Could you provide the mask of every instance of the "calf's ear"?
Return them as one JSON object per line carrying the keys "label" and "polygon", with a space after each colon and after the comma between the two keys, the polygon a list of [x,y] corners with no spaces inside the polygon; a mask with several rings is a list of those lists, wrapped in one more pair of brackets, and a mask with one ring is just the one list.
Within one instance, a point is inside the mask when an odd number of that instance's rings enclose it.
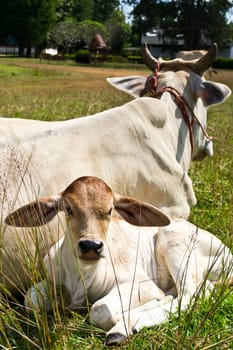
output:
{"label": "calf's ear", "polygon": [[60,205],[59,204],[61,196],[52,196],[47,198],[41,198],[24,206],[21,207],[15,211],[9,214],[5,219],[5,224],[18,227],[30,227],[41,226],[47,223],[53,219],[60,209]]}
{"label": "calf's ear", "polygon": [[157,208],[145,202],[138,200],[134,198],[122,196],[118,194],[114,193],[114,208],[125,220],[131,224],[138,226],[166,226],[170,224],[170,220],[166,214],[165,214]]}

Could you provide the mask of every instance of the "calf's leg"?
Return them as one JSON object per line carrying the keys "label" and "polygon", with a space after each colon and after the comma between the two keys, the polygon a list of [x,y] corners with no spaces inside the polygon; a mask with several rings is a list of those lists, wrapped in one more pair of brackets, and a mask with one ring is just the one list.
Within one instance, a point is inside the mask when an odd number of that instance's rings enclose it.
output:
{"label": "calf's leg", "polygon": [[52,297],[51,295],[51,291],[52,289],[47,280],[44,280],[34,285],[27,291],[24,302],[25,306],[28,311],[32,310],[42,312],[46,312],[50,311],[52,307],[51,304]]}
{"label": "calf's leg", "polygon": [[159,303],[165,296],[163,292],[157,287],[155,283],[146,276],[142,279],[138,280],[121,284],[114,288],[110,293],[93,304],[90,313],[90,323],[107,331],[114,329],[108,333],[110,334],[106,342],[106,344],[110,345],[121,342],[127,339],[128,336],[132,334],[133,325],[136,323],[138,316],[138,312],[130,312],[134,309],[151,301]]}

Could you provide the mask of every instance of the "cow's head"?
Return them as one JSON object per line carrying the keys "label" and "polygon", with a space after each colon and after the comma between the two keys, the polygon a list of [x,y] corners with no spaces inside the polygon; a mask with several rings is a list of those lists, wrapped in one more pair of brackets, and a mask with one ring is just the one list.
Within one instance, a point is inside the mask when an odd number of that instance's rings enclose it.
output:
{"label": "cow's head", "polygon": [[[159,210],[151,205],[133,198],[122,196],[113,192],[108,185],[98,178],[86,176],[79,178],[69,185],[63,192],[58,195],[40,199],[20,208],[9,215],[5,220],[6,224],[21,227],[31,227],[43,225],[49,222],[60,211],[64,211],[67,219],[67,235],[73,247],[74,253],[85,262],[96,262],[102,255],[112,215],[113,208],[123,218],[131,224],[139,226],[163,226],[168,225],[170,221],[168,217]],[[119,220],[116,216],[112,220]]]}
{"label": "cow's head", "polygon": [[[203,76],[207,69],[211,67],[216,56],[217,45],[214,43],[207,53],[199,59],[193,60],[174,59],[169,61],[153,58],[146,44],[143,46],[142,55],[148,68],[154,72],[158,70],[158,85],[157,89],[167,86],[171,86],[177,89],[183,97],[185,97],[192,110],[197,116],[203,128],[206,129],[206,110],[209,106],[221,103],[231,94],[231,90],[226,85],[210,81],[206,81]],[[148,77],[138,76],[132,76],[116,78],[107,78],[107,81],[116,88],[125,92],[136,98],[142,97],[151,92],[151,79],[154,74]],[[200,159],[207,155],[213,155],[213,150],[212,141],[205,136],[196,122],[193,123],[194,145],[193,159]]]}

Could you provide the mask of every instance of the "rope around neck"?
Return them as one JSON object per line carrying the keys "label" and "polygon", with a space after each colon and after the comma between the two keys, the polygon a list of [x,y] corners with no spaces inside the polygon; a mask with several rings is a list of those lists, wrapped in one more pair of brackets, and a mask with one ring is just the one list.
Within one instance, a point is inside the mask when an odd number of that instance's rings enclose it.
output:
{"label": "rope around neck", "polygon": [[[154,75],[151,77],[149,82],[150,84],[150,96],[155,98],[159,98],[165,92],[169,92],[172,96],[175,102],[181,111],[184,120],[188,128],[192,153],[193,153],[194,145],[194,138],[192,126],[193,126],[194,120],[199,125],[203,133],[207,140],[211,140],[214,138],[209,136],[198,118],[194,113],[187,102],[181,94],[177,89],[171,86],[167,86],[157,90],[158,84],[158,79],[159,63],[158,65],[154,71]],[[192,118],[190,119],[187,110],[191,113]]]}

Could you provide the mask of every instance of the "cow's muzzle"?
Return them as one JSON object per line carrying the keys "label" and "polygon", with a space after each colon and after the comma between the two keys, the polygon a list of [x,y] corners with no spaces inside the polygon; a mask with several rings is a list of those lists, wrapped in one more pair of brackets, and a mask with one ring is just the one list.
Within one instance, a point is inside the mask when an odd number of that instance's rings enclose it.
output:
{"label": "cow's muzzle", "polygon": [[97,260],[101,257],[101,253],[103,250],[103,246],[104,246],[102,241],[85,240],[81,240],[78,244],[78,249],[80,253],[80,258],[87,260]]}

